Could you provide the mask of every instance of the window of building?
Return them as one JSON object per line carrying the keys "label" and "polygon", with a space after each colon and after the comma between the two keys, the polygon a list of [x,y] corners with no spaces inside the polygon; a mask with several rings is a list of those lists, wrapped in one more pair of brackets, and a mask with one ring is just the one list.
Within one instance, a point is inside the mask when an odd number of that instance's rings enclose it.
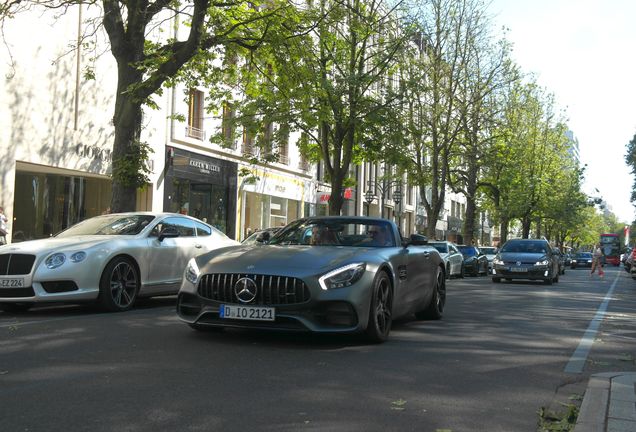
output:
{"label": "window of building", "polygon": [[204,101],[203,92],[192,88],[189,93],[188,114],[187,120],[188,124],[186,130],[187,136],[202,140],[206,138],[203,130],[203,123]]}

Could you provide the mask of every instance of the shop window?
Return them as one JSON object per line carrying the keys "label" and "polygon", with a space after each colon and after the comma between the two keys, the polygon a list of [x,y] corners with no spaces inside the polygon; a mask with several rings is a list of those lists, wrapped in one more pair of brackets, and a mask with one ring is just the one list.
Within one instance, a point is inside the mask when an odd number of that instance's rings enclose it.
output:
{"label": "shop window", "polygon": [[203,129],[203,121],[204,101],[203,92],[192,88],[189,93],[188,114],[186,132],[187,136],[201,140],[205,140],[205,133]]}
{"label": "shop window", "polygon": [[104,213],[110,205],[112,194],[111,180],[103,179],[17,171],[15,179],[14,210],[14,220],[9,232],[13,242],[44,238],[49,237],[85,219]]}

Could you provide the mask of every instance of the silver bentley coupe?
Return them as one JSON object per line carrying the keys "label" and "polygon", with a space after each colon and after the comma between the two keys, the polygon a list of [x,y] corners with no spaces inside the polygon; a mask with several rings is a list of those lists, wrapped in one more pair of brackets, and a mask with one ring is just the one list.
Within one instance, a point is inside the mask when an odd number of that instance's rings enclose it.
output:
{"label": "silver bentley coupe", "polygon": [[11,311],[24,311],[36,303],[51,302],[74,302],[97,301],[103,309],[110,311],[123,311],[131,308],[138,297],[145,297],[176,294],[179,289],[184,269],[191,258],[214,249],[240,244],[215,228],[194,218],[182,214],[138,212],[103,215],[87,219],[50,238],[5,245],[0,247],[0,308]]}
{"label": "silver bentley coupe", "polygon": [[289,224],[270,238],[265,232],[255,245],[242,245],[214,251],[191,259],[187,265],[177,301],[177,311],[180,319],[196,330],[218,329],[228,327],[333,333],[364,333],[372,342],[383,342],[388,338],[393,319],[413,315],[419,319],[439,319],[442,315],[446,297],[444,264],[436,249],[426,245],[426,238],[417,234],[403,240],[395,223],[383,219],[363,217],[333,216],[299,219]]}

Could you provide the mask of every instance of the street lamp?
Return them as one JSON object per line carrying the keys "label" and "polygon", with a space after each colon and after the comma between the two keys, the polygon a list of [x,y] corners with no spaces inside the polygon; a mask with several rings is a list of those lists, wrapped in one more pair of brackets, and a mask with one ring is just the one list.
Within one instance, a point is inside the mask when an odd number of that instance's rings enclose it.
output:
{"label": "street lamp", "polygon": [[372,202],[376,199],[376,196],[373,190],[369,189],[365,192],[365,199],[367,203],[367,216],[369,216],[370,210],[370,206]]}
{"label": "street lamp", "polygon": [[393,195],[393,199],[395,206],[395,211],[394,211],[397,217],[397,221],[398,229],[401,229],[401,208],[400,204],[403,197],[401,187],[398,183],[398,188],[394,191]]}
{"label": "street lamp", "polygon": [[387,180],[385,179],[380,182],[372,180],[368,180],[368,189],[365,193],[365,199],[369,204],[377,198],[375,191],[378,190],[379,192],[380,217],[384,217],[384,200],[386,195],[391,189],[395,187],[395,191],[393,193],[393,200],[396,206],[399,204],[402,198],[401,184],[401,180]]}

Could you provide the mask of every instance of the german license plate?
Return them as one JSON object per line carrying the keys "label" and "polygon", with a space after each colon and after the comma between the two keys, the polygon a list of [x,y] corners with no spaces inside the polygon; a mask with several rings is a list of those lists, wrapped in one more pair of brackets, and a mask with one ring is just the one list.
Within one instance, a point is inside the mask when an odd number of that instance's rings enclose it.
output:
{"label": "german license plate", "polygon": [[510,270],[512,272],[519,273],[523,273],[528,271],[527,268],[521,267],[511,267]]}
{"label": "german license plate", "polygon": [[0,288],[9,288],[24,287],[24,278],[2,278],[4,279],[0,279]]}
{"label": "german license plate", "polygon": [[224,304],[220,306],[220,317],[226,319],[254,320],[257,321],[275,321],[275,308],[269,307],[244,306],[236,305],[226,305]]}

